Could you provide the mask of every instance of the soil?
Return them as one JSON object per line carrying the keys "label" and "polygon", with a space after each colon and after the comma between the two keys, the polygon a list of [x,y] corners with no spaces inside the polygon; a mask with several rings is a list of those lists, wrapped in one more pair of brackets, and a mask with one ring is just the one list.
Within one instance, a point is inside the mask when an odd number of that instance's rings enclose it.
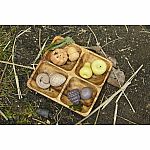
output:
{"label": "soil", "polygon": [[[150,124],[150,80],[149,76],[150,72],[150,26],[102,26],[96,25],[98,26],[90,26],[96,35],[99,42],[106,54],[114,56],[117,59],[118,65],[125,74],[127,80],[139,66],[143,64],[143,67],[134,79],[132,83],[125,92],[136,112],[133,112],[129,104],[124,96],[121,97],[118,104],[118,114],[116,124],[122,124],[126,125],[131,124]],[[32,70],[15,67],[19,78],[20,86],[23,95],[23,99],[18,99],[16,85],[12,67],[9,65],[6,70],[3,80],[0,86],[0,110],[10,119],[7,122],[0,114],[0,124],[63,124],[67,125],[71,124],[75,124],[83,118],[83,117],[62,106],[27,88],[26,83],[32,72]],[[0,49],[1,59],[7,61],[11,53],[11,49],[13,44],[13,39],[20,31],[31,27],[31,32],[25,33],[17,39],[15,50],[15,63],[24,65],[31,66],[39,51],[39,29],[41,29],[41,43],[42,45],[49,36],[49,43],[56,35],[69,36],[73,38],[77,44],[84,46],[96,46],[96,41],[92,33],[87,26],[48,26],[42,25],[44,26],[2,26],[0,27],[6,34],[10,33],[10,40],[12,41],[4,53],[1,45]],[[103,110],[101,110],[96,124],[113,124],[115,105],[115,99]],[[106,83],[103,88],[101,93],[93,109],[99,105],[104,94],[106,99],[119,89]],[[36,113],[37,108],[42,108],[50,110],[49,119],[40,116]],[[97,112],[86,120],[81,124],[94,124],[96,118]],[[0,78],[4,70],[5,65],[0,63]],[[2,42],[2,37],[0,37],[0,46]],[[131,68],[128,62],[130,62]]]}

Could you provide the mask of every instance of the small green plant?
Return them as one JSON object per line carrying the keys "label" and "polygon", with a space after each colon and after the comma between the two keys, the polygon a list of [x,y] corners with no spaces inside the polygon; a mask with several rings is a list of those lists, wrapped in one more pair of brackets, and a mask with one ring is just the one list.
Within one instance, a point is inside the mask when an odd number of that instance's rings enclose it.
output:
{"label": "small green plant", "polygon": [[65,37],[65,38],[59,41],[60,42],[51,43],[46,49],[50,50],[54,50],[54,49],[63,47],[70,44],[75,43],[75,41],[70,37]]}

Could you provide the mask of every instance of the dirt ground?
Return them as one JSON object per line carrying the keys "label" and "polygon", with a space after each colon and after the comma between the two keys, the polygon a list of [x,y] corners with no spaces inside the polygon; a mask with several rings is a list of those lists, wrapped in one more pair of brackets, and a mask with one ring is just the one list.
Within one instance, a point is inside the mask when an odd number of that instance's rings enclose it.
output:
{"label": "dirt ground", "polygon": [[[149,76],[150,72],[150,26],[101,26],[97,26],[90,26],[94,32],[103,49],[106,53],[115,57],[121,70],[125,72],[126,80],[137,70],[139,66],[143,64],[143,67],[134,79],[132,83],[125,92],[136,112],[133,112],[129,104],[124,96],[121,97],[118,104],[118,111],[116,124],[122,124],[126,125],[131,124],[150,124],[150,80]],[[16,84],[12,65],[8,65],[0,63],[0,109],[9,120],[7,122],[4,117],[0,114],[0,124],[49,124],[53,125],[58,124],[62,124],[66,125],[75,124],[83,118],[83,117],[37,93],[29,89],[26,84],[32,72],[32,70],[19,67],[16,67],[16,71],[19,79],[20,87],[23,97],[22,99],[18,99]],[[55,35],[69,36],[73,38],[77,44],[84,46],[92,46],[97,44],[91,30],[86,26],[44,26],[0,26],[0,60],[3,60],[11,62],[10,55],[11,57],[13,42],[15,37],[21,31],[31,27],[31,32],[25,33],[18,38],[16,42],[14,58],[15,63],[27,66],[31,66],[39,51],[39,31],[41,28],[41,46],[49,36],[49,44]],[[84,121],[82,124],[102,124],[109,125],[113,124],[115,105],[115,98],[105,109],[100,111],[97,121],[95,123],[97,112]],[[97,107],[100,103],[101,98],[105,93],[105,99],[112,95],[118,89],[106,83],[103,88],[101,93],[93,109]],[[36,113],[37,108],[42,108],[50,110],[50,117],[47,119],[40,116]],[[8,47],[4,47],[8,44]]]}

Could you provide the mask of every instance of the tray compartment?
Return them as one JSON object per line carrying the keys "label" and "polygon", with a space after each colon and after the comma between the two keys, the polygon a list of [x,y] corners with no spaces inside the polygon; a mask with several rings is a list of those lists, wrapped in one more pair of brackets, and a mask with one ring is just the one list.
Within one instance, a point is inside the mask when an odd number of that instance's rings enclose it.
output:
{"label": "tray compartment", "polygon": [[101,59],[105,61],[107,65],[107,69],[105,73],[101,75],[95,75],[93,74],[91,78],[87,79],[83,79],[85,78],[82,79],[87,80],[92,83],[99,86],[103,84],[107,76],[110,71],[111,67],[111,63],[107,60],[100,56],[98,56],[89,51],[89,53],[87,50],[87,53],[86,51],[80,60],[76,68],[75,73],[76,75],[82,78],[80,75],[79,72],[82,67],[83,67],[86,62],[92,63],[93,61],[97,59]]}
{"label": "tray compartment", "polygon": [[[65,64],[61,66],[57,66],[67,71],[71,71],[74,67],[78,60],[78,59],[75,61],[71,61],[68,59],[66,63],[67,64]],[[78,46],[74,44],[71,44],[71,45],[64,47],[64,49],[65,51],[65,48],[70,47],[74,47],[77,51],[78,53],[79,51],[79,59],[82,52],[82,49]],[[48,51],[45,56],[45,60],[46,60],[52,63],[51,60],[50,61],[52,51]]]}
{"label": "tray compartment", "polygon": [[59,73],[65,76],[67,81],[68,75],[64,72],[63,72],[59,69],[53,66],[48,63],[44,62],[41,62],[41,63],[36,70],[32,76],[31,80],[29,80],[28,85],[32,87],[31,88],[35,90],[36,91],[48,96],[49,97],[56,98],[58,96],[62,89],[65,83],[64,82],[61,86],[55,87],[51,86],[47,89],[43,89],[37,86],[36,82],[36,78],[39,73],[43,73],[44,72],[49,74],[55,72],[55,73]]}
{"label": "tray compartment", "polygon": [[[91,98],[87,100],[81,100],[81,104],[82,103],[84,107],[83,106],[80,112],[83,113],[87,113],[91,106],[94,101],[98,91],[97,91],[96,87],[95,87],[92,85],[78,78],[74,77],[72,77],[66,87],[62,94],[61,98],[60,99],[61,102],[68,106],[70,106],[74,104],[69,100],[67,96],[67,92],[73,89],[78,89],[80,90],[85,87],[89,87],[92,88],[93,92],[92,98]],[[88,106],[87,103],[90,103]],[[89,102],[86,102],[87,101]]]}

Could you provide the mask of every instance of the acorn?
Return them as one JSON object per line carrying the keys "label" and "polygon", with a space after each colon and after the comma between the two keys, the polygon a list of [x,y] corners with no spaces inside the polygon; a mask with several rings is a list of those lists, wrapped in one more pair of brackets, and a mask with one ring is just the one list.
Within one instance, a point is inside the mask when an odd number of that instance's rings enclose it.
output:
{"label": "acorn", "polygon": [[80,100],[80,94],[79,89],[72,89],[74,90],[70,90],[67,94],[68,99],[74,104],[77,104],[75,105],[79,104]]}

